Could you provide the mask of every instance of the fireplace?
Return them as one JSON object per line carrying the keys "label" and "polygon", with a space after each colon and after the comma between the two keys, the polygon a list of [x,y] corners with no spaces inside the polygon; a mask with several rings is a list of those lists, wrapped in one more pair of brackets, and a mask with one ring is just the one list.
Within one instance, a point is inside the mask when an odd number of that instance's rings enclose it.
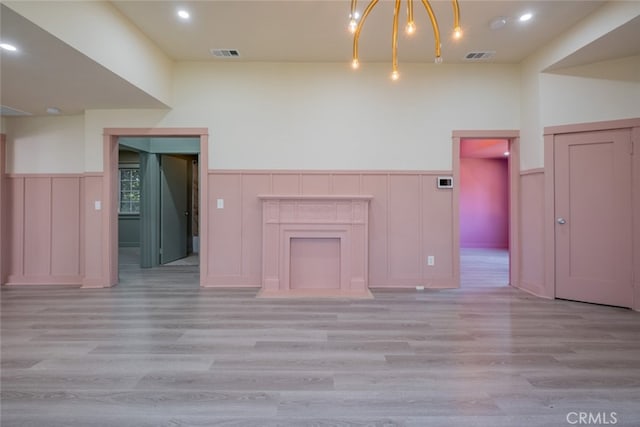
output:
{"label": "fireplace", "polygon": [[259,195],[263,205],[262,282],[261,297],[350,297],[371,298],[368,286],[368,216],[370,196],[304,195]]}

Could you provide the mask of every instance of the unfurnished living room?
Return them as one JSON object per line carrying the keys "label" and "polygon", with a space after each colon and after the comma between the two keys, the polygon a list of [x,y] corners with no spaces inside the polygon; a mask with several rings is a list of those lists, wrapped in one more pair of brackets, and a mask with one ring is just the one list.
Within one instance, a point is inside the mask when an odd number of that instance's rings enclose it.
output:
{"label": "unfurnished living room", "polygon": [[640,426],[640,1],[596,0],[397,0],[3,1],[0,5],[0,423],[2,427],[288,426],[481,427],[603,425]]}

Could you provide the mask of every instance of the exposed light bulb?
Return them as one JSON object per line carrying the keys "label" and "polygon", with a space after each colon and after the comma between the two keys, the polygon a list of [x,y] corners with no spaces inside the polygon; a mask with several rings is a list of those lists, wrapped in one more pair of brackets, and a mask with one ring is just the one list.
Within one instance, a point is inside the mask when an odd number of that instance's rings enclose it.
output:
{"label": "exposed light bulb", "polygon": [[355,33],[355,32],[357,28],[357,23],[355,19],[353,18],[349,20],[348,28],[351,33]]}
{"label": "exposed light bulb", "polygon": [[391,74],[391,78],[393,81],[397,81],[399,78],[399,72],[397,70],[393,70],[393,72]]}
{"label": "exposed light bulb", "polygon": [[407,34],[409,34],[410,35],[415,33],[416,29],[415,23],[413,21],[409,21],[411,22],[408,22],[405,29]]}
{"label": "exposed light bulb", "polygon": [[443,61],[442,57],[441,56],[437,56],[439,57],[436,57],[434,62],[437,64],[441,64]]}
{"label": "exposed light bulb", "polygon": [[359,60],[357,59],[353,59],[351,64],[353,69],[358,69],[359,67]]}
{"label": "exposed light bulb", "polygon": [[460,27],[456,27],[455,26],[453,35],[454,39],[458,39],[462,38],[463,33]]}
{"label": "exposed light bulb", "polygon": [[179,10],[177,13],[180,18],[185,20],[190,18],[190,15],[188,11],[184,10]]}

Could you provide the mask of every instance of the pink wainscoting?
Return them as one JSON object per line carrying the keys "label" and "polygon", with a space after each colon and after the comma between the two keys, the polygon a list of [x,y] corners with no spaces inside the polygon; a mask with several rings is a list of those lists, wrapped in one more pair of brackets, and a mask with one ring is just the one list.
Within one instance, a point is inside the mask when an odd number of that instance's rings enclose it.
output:
{"label": "pink wainscoting", "polygon": [[84,225],[81,229],[83,232],[83,237],[81,241],[83,248],[82,252],[83,256],[82,265],[84,274],[82,284],[84,288],[105,287],[106,267],[104,249],[100,243],[104,240],[104,225],[103,210],[96,210],[95,202],[99,200],[102,204],[104,200],[103,194],[104,182],[103,174],[97,173],[95,174],[85,174],[83,178],[83,191],[81,195],[81,199]]}
{"label": "pink wainscoting", "polygon": [[[428,287],[456,287],[453,262],[452,211],[452,190],[436,189],[436,176],[451,172],[409,172],[255,171],[209,171],[208,190],[209,224],[208,243],[209,247],[208,272],[204,282],[204,286],[260,286],[262,262],[262,214],[258,194],[299,195],[325,193],[329,195],[373,195],[369,213],[369,287],[413,287],[417,285]],[[427,255],[435,255],[435,266],[426,266]],[[224,209],[217,209],[217,199],[224,199]]]}
{"label": "pink wainscoting", "polygon": [[460,158],[460,244],[462,248],[508,248],[509,242],[509,214],[508,161],[503,159]]}
{"label": "pink wainscoting", "polygon": [[6,138],[5,134],[0,134],[0,285],[4,284],[6,280],[6,267],[8,254],[9,249],[7,245],[8,239],[7,234],[7,230],[5,226],[5,221],[8,209],[6,200],[5,179],[6,153]]}
{"label": "pink wainscoting", "polygon": [[544,272],[544,172],[541,168],[521,173],[520,186],[520,215],[521,227],[520,252],[522,261],[519,279],[517,283],[517,287],[539,296],[547,296],[544,287],[545,280]]}
{"label": "pink wainscoting", "polygon": [[81,208],[80,204],[81,190],[81,175],[13,175],[8,178],[7,199],[9,209],[7,220],[9,235],[8,273],[7,284],[81,284],[81,278]]}
{"label": "pink wainscoting", "polygon": [[640,312],[640,127],[635,127],[632,131],[633,150],[632,169],[632,182],[633,202],[632,200],[633,217],[632,222],[634,227],[633,248],[633,264],[634,268],[633,272],[634,282],[634,298],[633,309]]}

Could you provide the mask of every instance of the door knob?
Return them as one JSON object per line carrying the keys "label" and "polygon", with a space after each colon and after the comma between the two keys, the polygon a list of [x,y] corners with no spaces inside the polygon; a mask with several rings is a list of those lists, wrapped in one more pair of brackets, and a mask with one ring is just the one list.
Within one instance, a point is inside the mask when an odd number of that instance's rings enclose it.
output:
{"label": "door knob", "polygon": [[566,220],[564,218],[560,217],[557,219],[557,223],[561,225],[566,224]]}

